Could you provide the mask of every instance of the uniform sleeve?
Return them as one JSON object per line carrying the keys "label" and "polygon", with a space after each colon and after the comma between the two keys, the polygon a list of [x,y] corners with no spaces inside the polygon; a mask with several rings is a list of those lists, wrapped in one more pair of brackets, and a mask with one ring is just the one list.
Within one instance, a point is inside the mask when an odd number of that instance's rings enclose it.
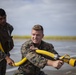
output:
{"label": "uniform sleeve", "polygon": [[40,68],[44,68],[47,62],[47,59],[38,54],[34,51],[30,50],[30,48],[25,46],[24,44],[21,49],[22,57],[26,57],[32,64]]}
{"label": "uniform sleeve", "polygon": [[[57,55],[58,58],[60,56],[56,50],[55,50],[53,45],[51,44],[49,44],[49,48],[48,51],[52,53]],[[57,58],[53,59],[53,58],[48,57],[48,59],[52,60],[59,59]]]}
{"label": "uniform sleeve", "polygon": [[8,23],[7,22],[8,26],[9,30],[10,30],[10,34],[12,34],[13,29],[14,30],[13,26]]}
{"label": "uniform sleeve", "polygon": [[13,30],[14,30],[13,26],[10,26],[10,33],[11,35]]}
{"label": "uniform sleeve", "polygon": [[49,44],[49,51],[55,54],[58,54],[56,50],[55,50],[53,45],[51,44]]}
{"label": "uniform sleeve", "polygon": [[0,50],[0,61],[6,57],[6,54]]}

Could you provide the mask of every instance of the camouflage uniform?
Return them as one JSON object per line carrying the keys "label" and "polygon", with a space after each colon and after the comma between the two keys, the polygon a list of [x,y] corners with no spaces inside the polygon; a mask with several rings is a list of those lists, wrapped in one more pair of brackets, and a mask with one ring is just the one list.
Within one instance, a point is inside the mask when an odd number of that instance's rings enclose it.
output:
{"label": "camouflage uniform", "polygon": [[13,28],[10,24],[6,23],[5,25],[0,25],[0,42],[4,50],[4,51],[3,53],[0,49],[0,75],[5,75],[6,69],[6,65],[7,63],[5,59],[3,59],[7,56],[6,55],[10,56],[9,52],[13,47],[14,46],[11,34],[13,30]]}
{"label": "camouflage uniform", "polygon": [[40,49],[49,51],[53,53],[58,54],[54,49],[53,45],[45,42],[43,41],[41,41],[41,43],[39,47],[38,47],[30,40],[27,41],[23,44],[21,48],[22,58],[26,57],[28,59],[25,63],[20,66],[19,67],[17,71],[14,75],[45,75],[45,73],[39,70],[43,68],[44,68],[47,62],[47,59],[51,59],[51,60],[53,59],[49,57],[44,55],[38,54],[34,51],[36,50],[32,50],[31,47],[37,48]]}

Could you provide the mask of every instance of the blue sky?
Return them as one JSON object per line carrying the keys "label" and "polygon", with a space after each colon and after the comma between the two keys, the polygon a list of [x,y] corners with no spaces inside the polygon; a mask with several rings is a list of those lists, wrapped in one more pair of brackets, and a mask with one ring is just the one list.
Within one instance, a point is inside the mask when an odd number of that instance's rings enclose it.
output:
{"label": "blue sky", "polygon": [[7,20],[12,26],[13,24],[14,30],[12,34],[15,35],[30,35],[31,33],[31,29],[33,25],[37,24],[41,24],[44,28],[44,34],[47,35],[53,35],[57,36],[55,35],[68,36],[76,36],[76,0],[0,0],[0,8],[6,9],[5,10],[7,14]]}

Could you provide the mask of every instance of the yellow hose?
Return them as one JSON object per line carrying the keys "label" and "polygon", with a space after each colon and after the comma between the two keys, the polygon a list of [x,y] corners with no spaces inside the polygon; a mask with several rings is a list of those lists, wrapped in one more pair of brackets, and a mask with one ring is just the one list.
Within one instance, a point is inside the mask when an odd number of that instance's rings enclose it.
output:
{"label": "yellow hose", "polygon": [[21,61],[17,62],[16,61],[13,65],[12,63],[12,66],[18,66],[24,63],[25,61],[26,63],[27,58],[23,58]]}
{"label": "yellow hose", "polygon": [[[42,50],[36,50],[37,53],[46,55],[52,57],[53,59],[55,55],[52,53]],[[25,61],[26,63],[27,58],[26,57],[24,58],[18,62],[16,62],[13,64],[11,65],[14,66],[18,66],[24,63]],[[3,53],[4,51],[2,47],[1,42],[0,44],[0,51],[1,49]]]}
{"label": "yellow hose", "polygon": [[3,53],[4,51],[0,42],[0,51],[1,49]]}
{"label": "yellow hose", "polygon": [[[24,57],[21,61],[17,62],[16,61],[13,65],[12,63],[12,66],[18,66],[24,63],[27,59],[25,58]],[[3,53],[4,52],[4,48],[3,50],[2,46],[0,42],[0,49]]]}
{"label": "yellow hose", "polygon": [[[58,59],[62,60],[70,65],[74,67],[76,62],[76,59],[69,58],[71,59],[69,61],[68,57],[66,60],[65,56],[66,55],[62,56]],[[49,56],[50,57],[55,58],[55,54],[52,53],[47,51],[41,50],[36,50],[37,53]],[[25,61],[26,63],[27,58],[26,57],[24,58],[20,61],[13,64],[13,66],[18,66],[24,63]]]}
{"label": "yellow hose", "polygon": [[[60,60],[62,60],[67,63],[70,64],[71,66],[73,66],[73,67],[76,66],[76,59],[72,59],[72,58],[70,58],[70,56],[66,55],[59,57]],[[52,57],[53,59],[55,59],[55,54],[52,53],[51,52],[45,51],[44,50],[39,50],[40,49],[36,50],[37,53],[39,53],[39,54],[47,55],[47,56]],[[12,66],[18,66],[24,63],[24,62],[26,62],[27,58],[26,57],[21,60],[19,62],[16,62],[14,64],[12,64]],[[0,43],[0,50],[1,50],[4,52],[3,48],[2,47],[1,43]],[[67,58],[66,58],[67,57]],[[69,59],[68,59],[69,58]]]}
{"label": "yellow hose", "polygon": [[[49,56],[53,58],[55,57],[55,54],[42,50],[38,50],[40,49],[36,50],[37,53],[42,54]],[[18,66],[24,63],[25,61],[26,63],[27,58],[23,58],[22,60],[13,64],[13,66]]]}
{"label": "yellow hose", "polygon": [[47,51],[41,50],[39,50],[39,49],[35,51],[40,54],[46,55],[53,58],[55,57],[55,54],[52,53]]}

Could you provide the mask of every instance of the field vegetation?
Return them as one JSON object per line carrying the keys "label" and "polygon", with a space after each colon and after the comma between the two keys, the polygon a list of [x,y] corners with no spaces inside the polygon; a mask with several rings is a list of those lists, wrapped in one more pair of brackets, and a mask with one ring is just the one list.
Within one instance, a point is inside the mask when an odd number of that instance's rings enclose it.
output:
{"label": "field vegetation", "polygon": [[[42,39],[51,40],[76,40],[76,36],[46,36]],[[29,35],[23,35],[25,36],[17,35],[13,35],[13,38],[16,39],[30,39],[31,36]]]}

